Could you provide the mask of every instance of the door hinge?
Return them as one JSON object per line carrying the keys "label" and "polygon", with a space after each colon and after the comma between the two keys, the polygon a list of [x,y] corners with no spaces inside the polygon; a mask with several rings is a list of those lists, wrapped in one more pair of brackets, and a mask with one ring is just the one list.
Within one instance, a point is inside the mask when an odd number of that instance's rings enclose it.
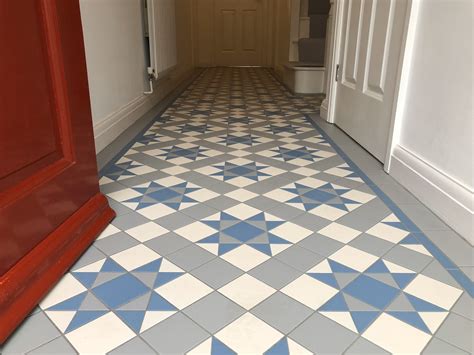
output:
{"label": "door hinge", "polygon": [[339,72],[340,66],[338,63],[336,66],[335,79],[335,81],[338,82],[339,80]]}

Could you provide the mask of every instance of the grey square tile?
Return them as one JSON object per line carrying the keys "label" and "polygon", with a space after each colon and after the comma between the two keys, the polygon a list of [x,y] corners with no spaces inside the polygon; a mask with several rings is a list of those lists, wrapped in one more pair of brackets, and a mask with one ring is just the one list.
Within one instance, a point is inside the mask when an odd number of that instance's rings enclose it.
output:
{"label": "grey square tile", "polygon": [[215,258],[209,262],[195,269],[190,272],[191,274],[210,286],[215,289],[217,289],[223,286],[243,274],[243,271],[224,260],[220,258]]}
{"label": "grey square tile", "polygon": [[273,258],[271,258],[248,272],[251,275],[271,286],[276,289],[280,289],[301,275],[301,271],[299,271]]}
{"label": "grey square tile", "polygon": [[154,221],[170,231],[173,231],[178,229],[184,226],[192,223],[196,221],[192,218],[180,212],[176,212],[169,215],[159,218],[155,220]]}
{"label": "grey square tile", "polygon": [[317,233],[315,233],[295,244],[320,255],[326,256],[332,255],[336,251],[343,247],[345,244]]}
{"label": "grey square tile", "polygon": [[299,270],[305,272],[311,268],[324,259],[324,257],[309,251],[294,244],[293,246],[274,256],[279,260],[294,268]]}
{"label": "grey square tile", "polygon": [[472,353],[473,349],[473,322],[465,318],[453,313],[450,313],[435,335],[436,337],[469,353]]}
{"label": "grey square tile", "polygon": [[459,235],[453,231],[425,231],[424,234],[429,239],[439,248],[458,266],[474,266],[474,248],[464,239]]}
{"label": "grey square tile", "polygon": [[43,345],[28,353],[29,354],[59,354],[65,355],[68,354],[77,354],[77,352],[69,342],[65,338],[61,336]]}
{"label": "grey square tile", "polygon": [[248,205],[258,209],[262,211],[266,211],[278,205],[279,203],[278,201],[268,198],[264,196],[258,196],[244,202]]}
{"label": "grey square tile", "polygon": [[433,258],[424,254],[419,253],[406,248],[399,245],[395,245],[385,256],[384,254],[384,259],[405,267],[414,271],[419,272],[431,262]]}
{"label": "grey square tile", "polygon": [[107,197],[109,204],[109,205],[115,212],[117,216],[119,216],[133,212],[133,210],[114,200],[108,197]]}
{"label": "grey square tile", "polygon": [[214,333],[230,323],[246,312],[246,310],[229,299],[217,292],[214,292],[196,302],[182,311],[194,321],[210,333]]}
{"label": "grey square tile", "polygon": [[286,204],[281,203],[276,206],[272,208],[267,211],[268,213],[280,218],[284,220],[290,221],[294,219],[296,217],[304,213],[305,212],[301,210]]}
{"label": "grey square tile", "polygon": [[397,204],[400,208],[412,221],[415,225],[423,231],[446,230],[450,230],[450,228],[435,215],[426,207],[418,203],[419,204]]}
{"label": "grey square tile", "polygon": [[[200,176],[196,183],[198,185],[220,194],[225,194],[234,190],[236,187],[230,184],[221,181],[214,178],[199,174]],[[197,174],[199,173],[194,173]]]}
{"label": "grey square tile", "polygon": [[164,354],[181,354],[186,352],[193,348],[209,337],[209,334],[187,317],[181,313],[178,313],[160,323],[141,334],[141,336],[156,352]]}
{"label": "grey square tile", "polygon": [[141,215],[136,212],[132,212],[124,215],[118,216],[112,221],[113,225],[122,230],[126,230],[149,222],[149,219]]}
{"label": "grey square tile", "polygon": [[251,310],[252,313],[269,324],[286,335],[290,332],[314,312],[314,311],[280,292],[277,292]]}
{"label": "grey square tile", "polygon": [[468,318],[472,321],[474,321],[474,301],[467,292],[464,292],[451,310],[453,312],[459,315],[461,315]]}
{"label": "grey square tile", "polygon": [[393,180],[391,181],[387,181],[386,183],[377,185],[391,200],[397,204],[411,204],[416,205],[420,203],[415,197],[402,186],[398,183]]}
{"label": "grey square tile", "polygon": [[318,231],[333,222],[331,222],[331,221],[309,213],[304,213],[297,216],[290,221],[310,230],[314,231]]}
{"label": "grey square tile", "polygon": [[150,240],[144,243],[147,246],[155,251],[160,255],[165,256],[169,254],[184,248],[192,244],[188,240],[180,236],[179,236],[172,232],[166,234]]}
{"label": "grey square tile", "polygon": [[135,337],[130,340],[124,344],[112,350],[109,354],[142,354],[140,355],[149,354],[156,354],[156,351],[151,348],[146,342],[139,337]]}
{"label": "grey square tile", "polygon": [[111,183],[100,185],[100,191],[105,194],[107,194],[125,189],[127,187],[117,182],[111,182]]}
{"label": "grey square tile", "polygon": [[380,354],[390,354],[390,353],[369,341],[361,337],[360,336],[344,353],[344,354],[353,355],[359,355]]}
{"label": "grey square tile", "polygon": [[392,213],[379,197],[372,200],[362,205],[356,209],[343,216],[337,220],[337,223],[347,226],[360,231],[366,231]]}
{"label": "grey square tile", "polygon": [[100,250],[105,254],[109,256],[134,246],[140,244],[138,241],[124,232],[120,232],[102,239],[96,240],[93,245]]}
{"label": "grey square tile", "polygon": [[311,351],[318,354],[340,354],[345,350],[355,341],[359,334],[357,334],[329,319],[317,313],[315,313],[289,334],[290,337]]}
{"label": "grey square tile", "polygon": [[106,258],[106,255],[102,253],[102,252],[92,245],[82,254],[82,255],[76,263],[72,266],[71,270],[75,270],[92,263],[103,259]]}
{"label": "grey square tile", "polygon": [[203,203],[201,203],[183,210],[181,212],[191,217],[196,220],[199,220],[212,215],[218,213],[219,211]]}
{"label": "grey square tile", "polygon": [[[206,201],[205,204],[214,208],[220,211],[222,211],[239,204],[240,202],[226,196],[220,196],[213,199]],[[232,189],[231,191],[232,191],[236,189]]]}
{"label": "grey square tile", "polygon": [[423,354],[428,355],[432,355],[436,354],[441,355],[445,355],[450,354],[448,355],[461,354],[468,354],[468,353],[445,342],[436,338],[432,338],[432,339],[425,348],[422,353]]}
{"label": "grey square tile", "polygon": [[369,253],[380,257],[386,253],[396,245],[380,238],[379,238],[363,233],[348,243],[352,246]]}
{"label": "grey square tile", "polygon": [[49,319],[43,312],[39,312],[27,318],[16,330],[9,338],[4,345],[2,350],[2,354],[17,354],[26,353],[43,345],[60,336],[61,334]]}
{"label": "grey square tile", "polygon": [[192,270],[208,262],[216,257],[215,255],[198,246],[193,244],[168,255],[167,257],[170,261],[187,271]]}

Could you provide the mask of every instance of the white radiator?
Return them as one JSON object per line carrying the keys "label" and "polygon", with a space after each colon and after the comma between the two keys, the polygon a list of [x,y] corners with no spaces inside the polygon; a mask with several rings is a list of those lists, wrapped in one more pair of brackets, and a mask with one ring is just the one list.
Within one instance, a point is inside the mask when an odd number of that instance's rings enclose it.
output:
{"label": "white radiator", "polygon": [[164,75],[177,64],[176,33],[176,23],[175,0],[147,0],[147,7],[150,55],[150,67],[148,71],[156,79],[160,78]]}

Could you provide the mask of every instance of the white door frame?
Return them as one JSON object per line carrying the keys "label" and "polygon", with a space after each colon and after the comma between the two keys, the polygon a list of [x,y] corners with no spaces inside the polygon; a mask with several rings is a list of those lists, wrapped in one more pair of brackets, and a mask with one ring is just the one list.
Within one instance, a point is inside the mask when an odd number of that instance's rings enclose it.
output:
{"label": "white door frame", "polygon": [[[398,62],[396,85],[393,104],[390,121],[390,126],[384,169],[388,174],[390,167],[393,149],[398,143],[402,117],[407,91],[408,79],[414,44],[414,40],[418,16],[419,0],[406,0],[408,3],[405,18],[402,46]],[[343,26],[343,13],[344,5],[346,0],[334,0],[333,9],[334,13],[333,38],[330,50],[332,50],[331,63],[328,63],[328,72],[329,78],[327,92],[327,122],[331,123],[335,123],[335,110],[337,93],[336,76],[337,65],[341,62],[341,45]]]}

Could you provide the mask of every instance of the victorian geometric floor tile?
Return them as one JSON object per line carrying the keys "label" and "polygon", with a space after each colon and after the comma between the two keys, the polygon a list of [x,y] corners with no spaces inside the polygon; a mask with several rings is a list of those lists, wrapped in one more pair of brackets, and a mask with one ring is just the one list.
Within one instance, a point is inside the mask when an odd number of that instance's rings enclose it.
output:
{"label": "victorian geometric floor tile", "polygon": [[381,169],[381,165],[338,129],[314,117],[323,97],[293,96],[264,68],[210,68],[203,71],[176,100],[101,171],[100,186],[118,215],[47,295],[0,351],[4,353],[225,354],[285,354],[472,353],[473,300],[472,248]]}

